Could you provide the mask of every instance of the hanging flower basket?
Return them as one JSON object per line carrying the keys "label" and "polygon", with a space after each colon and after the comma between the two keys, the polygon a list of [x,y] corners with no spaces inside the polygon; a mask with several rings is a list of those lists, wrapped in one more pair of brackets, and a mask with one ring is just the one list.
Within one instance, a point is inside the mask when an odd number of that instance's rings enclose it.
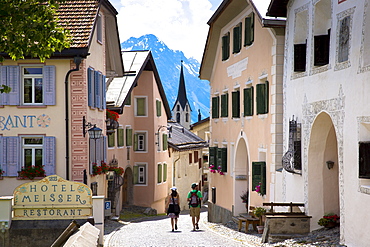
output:
{"label": "hanging flower basket", "polygon": [[101,174],[105,174],[109,171],[110,167],[111,166],[107,165],[103,160],[100,165],[98,165],[95,163],[93,163],[93,169],[92,176],[100,175]]}
{"label": "hanging flower basket", "polygon": [[106,117],[109,119],[114,119],[112,120],[117,121],[119,117],[119,114],[113,111],[107,109],[106,112]]}
{"label": "hanging flower basket", "polygon": [[46,176],[45,173],[45,169],[44,171],[43,166],[27,166],[29,167],[22,168],[21,171],[18,171],[18,178],[21,179],[28,179],[32,180],[35,178],[41,178]]}
{"label": "hanging flower basket", "polygon": [[116,167],[110,166],[109,169],[109,171],[114,171],[117,175],[121,176],[124,172],[124,169],[121,167]]}

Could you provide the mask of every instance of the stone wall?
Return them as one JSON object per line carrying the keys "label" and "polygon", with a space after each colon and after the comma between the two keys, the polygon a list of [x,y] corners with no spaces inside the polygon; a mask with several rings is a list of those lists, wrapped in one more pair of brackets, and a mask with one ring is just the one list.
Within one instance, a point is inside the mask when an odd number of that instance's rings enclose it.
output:
{"label": "stone wall", "polygon": [[212,202],[208,201],[208,220],[209,222],[218,223],[226,223],[232,220],[232,212],[224,208],[214,204]]}

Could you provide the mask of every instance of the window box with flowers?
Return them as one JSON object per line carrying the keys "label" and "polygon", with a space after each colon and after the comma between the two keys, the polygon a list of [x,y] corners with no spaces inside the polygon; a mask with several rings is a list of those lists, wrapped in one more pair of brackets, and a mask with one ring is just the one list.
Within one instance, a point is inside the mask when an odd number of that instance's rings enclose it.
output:
{"label": "window box with flowers", "polygon": [[109,167],[109,171],[113,171],[118,175],[120,176],[123,175],[124,171],[125,170],[121,167],[117,167],[111,166]]}
{"label": "window box with flowers", "polygon": [[16,179],[31,179],[29,180],[37,179],[41,179],[46,176],[43,166],[29,166],[22,168],[21,171],[18,171],[18,178]]}
{"label": "window box with flowers", "polygon": [[319,219],[318,223],[320,226],[324,226],[326,228],[332,228],[337,226],[338,224],[339,226],[339,219],[340,217],[338,215],[331,213],[327,214],[326,214],[321,218]]}
{"label": "window box with flowers", "polygon": [[102,161],[100,165],[100,166],[95,163],[93,163],[93,167],[92,167],[93,169],[92,176],[94,176],[102,174],[106,174],[109,170],[110,166],[106,164],[106,163]]}
{"label": "window box with flowers", "polygon": [[211,173],[216,173],[216,172],[220,174],[220,175],[224,175],[224,171],[223,173],[222,168],[221,166],[218,166],[217,170],[214,165],[211,164],[209,167]]}

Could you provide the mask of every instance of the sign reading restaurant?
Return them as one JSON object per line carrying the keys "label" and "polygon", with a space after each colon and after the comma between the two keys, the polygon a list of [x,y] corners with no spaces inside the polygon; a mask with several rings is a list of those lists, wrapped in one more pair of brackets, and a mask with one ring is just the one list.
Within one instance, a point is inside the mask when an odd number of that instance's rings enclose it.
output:
{"label": "sign reading restaurant", "polygon": [[86,185],[82,183],[68,181],[56,175],[51,175],[39,181],[26,183],[19,186],[14,190],[14,202],[13,211],[14,213],[13,220],[34,220],[57,219],[85,219],[90,216],[92,216],[92,193],[90,188]]}

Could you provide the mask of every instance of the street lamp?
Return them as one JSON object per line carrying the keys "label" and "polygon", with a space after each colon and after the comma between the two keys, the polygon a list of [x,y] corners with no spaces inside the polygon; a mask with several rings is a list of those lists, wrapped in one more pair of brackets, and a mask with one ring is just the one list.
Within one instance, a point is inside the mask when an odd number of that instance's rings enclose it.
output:
{"label": "street lamp", "polygon": [[[94,162],[96,163],[96,140],[101,138],[102,136],[102,129],[101,129],[97,127],[96,128],[96,124],[92,124],[92,123],[86,121],[85,116],[83,116],[83,136],[85,137],[87,131],[89,134],[89,139],[95,140],[94,141],[95,145],[94,145],[95,150],[94,154],[95,158]],[[86,131],[86,128],[89,128],[90,126],[91,128]]]}

